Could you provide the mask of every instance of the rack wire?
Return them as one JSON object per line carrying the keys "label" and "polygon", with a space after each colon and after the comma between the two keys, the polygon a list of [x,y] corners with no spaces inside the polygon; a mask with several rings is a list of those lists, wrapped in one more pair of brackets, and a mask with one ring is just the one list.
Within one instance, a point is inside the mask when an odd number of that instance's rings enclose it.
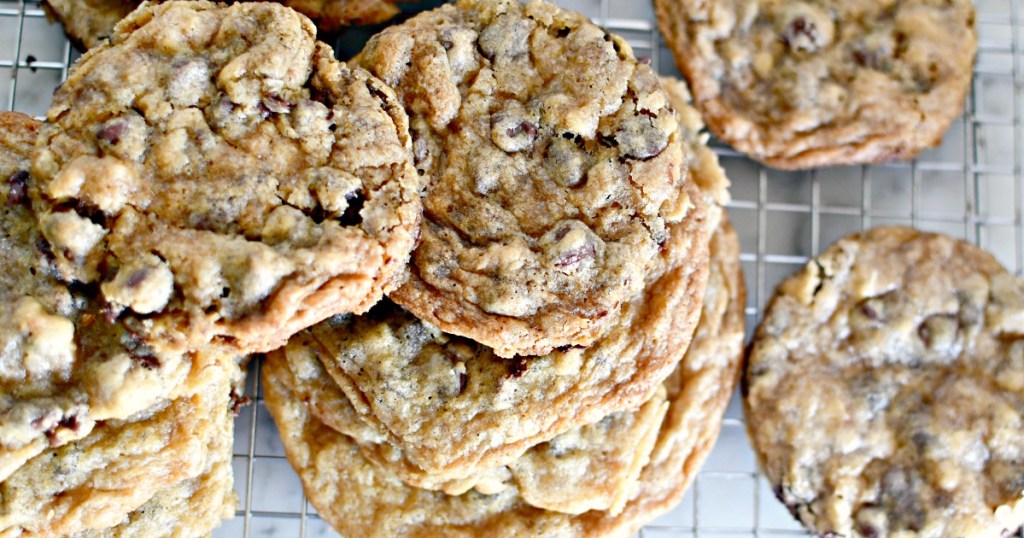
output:
{"label": "rack wire", "polygon": [[[875,225],[904,224],[949,234],[981,245],[1019,275],[1024,271],[1024,161],[1024,58],[1020,0],[977,0],[979,47],[973,87],[962,117],[954,123],[941,145],[912,162],[786,173],[763,168],[724,146],[714,145],[733,184],[730,215],[741,237],[748,293],[746,312],[749,335],[775,285],[840,236]],[[688,537],[799,536],[806,534],[773,495],[769,484],[757,472],[755,457],[748,443],[738,398],[733,396],[717,446],[681,504],[640,531],[642,538]],[[243,409],[236,420],[233,467],[240,504],[237,516],[213,534],[220,538],[337,536],[303,497],[300,481],[288,464],[275,427],[263,404],[257,362],[253,361],[248,382],[255,403]],[[36,0],[0,1],[0,108],[44,116],[54,90],[79,55],[58,26],[49,22]],[[583,13],[630,41],[638,56],[649,57],[658,72],[678,76],[673,59],[658,32],[649,0],[556,0],[560,5]],[[338,50],[358,50],[367,33],[355,32],[339,37]]]}

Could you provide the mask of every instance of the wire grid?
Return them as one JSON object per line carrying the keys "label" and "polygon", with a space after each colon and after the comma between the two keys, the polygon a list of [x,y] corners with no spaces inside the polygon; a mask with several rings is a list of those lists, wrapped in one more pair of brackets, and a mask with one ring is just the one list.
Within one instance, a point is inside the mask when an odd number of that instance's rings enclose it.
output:
{"label": "wire grid", "polygon": [[[746,315],[749,335],[775,285],[840,236],[875,225],[905,224],[962,238],[988,249],[1020,276],[1024,267],[1024,181],[1022,177],[1024,82],[1020,0],[977,0],[980,43],[973,87],[962,118],[954,123],[940,147],[911,162],[788,173],[765,169],[718,143],[714,146],[733,184],[730,215],[741,237],[748,292]],[[739,400],[735,395],[728,409],[719,442],[681,504],[640,531],[641,537],[797,536],[806,534],[773,495],[769,484],[760,476],[745,431]],[[263,404],[257,361],[252,362],[248,384],[256,403],[243,409],[236,421],[233,468],[240,505],[237,516],[215,532],[215,537],[310,537],[336,536],[304,498],[299,480],[287,462],[277,432]],[[66,78],[68,67],[79,55],[57,25],[49,23],[37,2],[0,2],[0,107],[43,117],[54,88]],[[672,57],[658,33],[649,0],[560,0],[558,4],[583,13],[627,39],[640,57],[649,57],[658,72],[678,76]],[[359,33],[340,38],[339,50],[358,50],[360,44],[344,40],[366,39]]]}

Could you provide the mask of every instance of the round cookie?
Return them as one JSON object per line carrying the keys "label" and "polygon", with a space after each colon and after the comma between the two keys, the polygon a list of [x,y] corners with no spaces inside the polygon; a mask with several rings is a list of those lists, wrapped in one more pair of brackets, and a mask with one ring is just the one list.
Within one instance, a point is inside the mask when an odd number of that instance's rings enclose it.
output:
{"label": "round cookie", "polygon": [[[652,69],[637,60],[625,40],[601,30],[584,17],[543,2],[463,0],[416,16],[373,37],[355,60],[392,86],[409,111],[416,167],[427,179],[422,237],[407,272],[408,280],[390,295],[394,301],[447,333],[468,337],[492,348],[498,356],[540,355],[565,346],[589,346],[616,322],[616,314],[664,270],[657,255],[674,224],[701,218],[700,210],[691,206],[682,186],[689,183],[675,117]],[[677,308],[699,308],[699,303],[682,302]],[[696,267],[707,261],[696,256],[688,264]]]}
{"label": "round cookie", "polygon": [[[513,461],[465,477],[450,479],[426,473],[410,463],[399,448],[393,445],[360,418],[348,398],[326,373],[311,346],[316,344],[300,339],[295,346],[290,342],[286,349],[269,355],[262,369],[267,383],[280,384],[305,405],[312,418],[351,438],[359,446],[361,454],[375,464],[393,473],[405,483],[418,488],[442,491],[451,495],[459,495],[473,489],[488,496],[513,487],[528,505],[544,509],[576,514],[591,510],[603,510],[618,513],[637,482],[641,469],[649,460],[656,436],[667,407],[664,392],[660,391],[637,410],[614,413],[598,421],[564,433],[546,442],[533,446]],[[363,429],[372,430],[368,436]]]}
{"label": "round cookie", "polygon": [[744,295],[739,263],[738,238],[726,224],[712,242],[712,273],[700,326],[685,358],[664,383],[670,406],[657,436],[650,461],[641,472],[640,479],[618,515],[592,510],[575,516],[530,507],[511,488],[487,495],[475,490],[456,496],[414,488],[403,483],[397,476],[365,459],[354,441],[318,422],[282,383],[265,385],[266,404],[279,427],[288,458],[302,479],[306,495],[322,517],[343,535],[359,536],[370,532],[396,536],[475,536],[497,534],[504,536],[581,536],[628,535],[679,502],[717,437],[723,414],[740,371],[743,341]]}
{"label": "round cookie", "polygon": [[[74,42],[87,49],[97,46],[113,35],[115,25],[141,4],[140,0],[43,0],[42,4],[48,14],[62,23],[67,34]],[[320,30],[326,32],[334,31],[344,26],[382,23],[400,12],[392,0],[279,0],[285,5],[312,19]]]}
{"label": "round cookie", "polygon": [[237,369],[233,359],[207,348],[190,353],[140,336],[139,325],[144,321],[128,316],[112,322],[95,286],[67,286],[57,280],[53,251],[38,230],[25,193],[32,186],[28,158],[42,123],[22,114],[0,112],[0,178],[4,187],[0,196],[0,259],[5,270],[0,276],[0,345],[4,352],[0,356],[0,482],[35,455],[45,450],[88,435],[97,421],[126,418],[178,395],[195,389],[197,379],[189,374],[212,365]]}
{"label": "round cookie", "polygon": [[231,450],[233,418],[231,411],[231,389],[238,374],[219,367],[211,367],[194,375],[203,380],[197,391],[123,421],[109,421],[97,426],[89,435],[80,440],[47,450],[30,460],[0,483],[0,536],[63,536],[85,531],[104,529],[120,524],[126,516],[152,499],[159,491],[209,472],[215,460]]}
{"label": "round cookie", "polygon": [[778,288],[752,343],[743,385],[748,427],[765,472],[779,498],[802,523],[815,533],[848,536],[1008,536],[1024,522],[1024,285],[985,251],[959,240],[906,228],[883,227],[850,236],[837,242]]}
{"label": "round cookie", "polygon": [[977,43],[973,3],[969,0],[863,0],[849,1],[803,0],[795,3],[779,0],[655,0],[659,25],[692,89],[697,104],[714,135],[749,156],[776,168],[792,169],[910,159],[924,149],[938,145],[951,122],[959,115],[969,88]]}
{"label": "round cookie", "polygon": [[390,289],[414,245],[420,210],[420,180],[413,168],[406,114],[390,89],[365,71],[336,61],[330,48],[315,40],[315,29],[305,17],[274,3],[243,3],[227,6],[207,2],[175,1],[138,9],[120,24],[109,42],[91,50],[77,62],[56,94],[33,161],[33,174],[39,181],[32,193],[43,233],[52,245],[62,279],[98,286],[115,316],[125,311],[146,317],[144,333],[189,347],[202,346],[211,341],[241,354],[280,347],[292,333],[338,312],[365,311]]}

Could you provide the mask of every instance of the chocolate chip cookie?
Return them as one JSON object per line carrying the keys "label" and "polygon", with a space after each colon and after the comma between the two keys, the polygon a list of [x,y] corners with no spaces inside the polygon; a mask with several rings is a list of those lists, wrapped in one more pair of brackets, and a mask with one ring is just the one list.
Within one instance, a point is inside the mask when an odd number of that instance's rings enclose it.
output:
{"label": "chocolate chip cookie", "polygon": [[977,43],[973,3],[969,0],[883,0],[829,1],[655,0],[659,25],[692,89],[696,102],[714,134],[745,154],[774,167],[790,169],[909,159],[924,149],[937,145],[952,121],[959,115],[969,88]]}
{"label": "chocolate chip cookie", "polygon": [[780,500],[814,533],[848,536],[1011,536],[1024,521],[1024,284],[981,249],[950,237],[890,226],[842,238],[780,286],[753,341],[744,381],[744,394],[750,433],[764,470]]}
{"label": "chocolate chip cookie", "polygon": [[[705,287],[707,268],[685,265],[675,267],[647,288],[642,298],[625,304],[610,332],[591,347],[562,350],[538,357],[502,359],[488,348],[466,338],[449,335],[393,304],[381,303],[364,316],[336,316],[310,330],[326,351],[319,359],[363,418],[399,446],[414,465],[444,479],[460,478],[508,462],[533,445],[618,411],[634,408],[648,399],[679,360],[689,343],[699,313],[688,306],[701,300],[692,293]],[[688,220],[672,228],[662,253],[666,258],[706,255],[707,241],[702,222]]]}
{"label": "chocolate chip cookie", "polygon": [[204,381],[198,391],[132,417],[128,420],[111,420],[99,425],[83,439],[47,450],[31,459],[0,483],[0,536],[63,536],[93,530],[102,530],[122,523],[127,515],[149,502],[160,491],[211,472],[218,460],[231,451],[232,435],[231,384],[238,373],[211,366],[199,375]]}
{"label": "chocolate chip cookie", "polygon": [[[590,23],[586,18],[543,2],[463,0],[417,16],[374,37],[355,60],[394,87],[410,114],[416,168],[429,182],[425,198],[422,238],[407,272],[408,279],[390,297],[415,315],[451,334],[467,337],[491,347],[497,356],[541,355],[563,346],[589,346],[614,325],[622,306],[637,298],[650,280],[666,269],[657,262],[673,225],[703,217],[689,202],[682,186],[689,182],[675,117],[652,69],[636,59],[626,41]],[[697,267],[707,261],[695,256],[689,264]],[[678,308],[697,308],[683,301]]]}
{"label": "chocolate chip cookie", "polygon": [[[48,14],[62,23],[68,36],[85,49],[94,47],[108,39],[114,32],[114,26],[142,3],[138,0],[45,0],[42,4]],[[311,18],[322,32],[332,32],[344,26],[382,23],[396,15],[399,11],[393,0],[280,0],[281,3]]]}
{"label": "chocolate chip cookie", "polygon": [[88,285],[67,285],[58,279],[54,251],[40,232],[28,204],[27,191],[34,185],[28,171],[29,157],[42,124],[22,114],[0,113],[0,180],[4,181],[0,201],[0,258],[5,269],[0,276],[0,346],[4,350],[0,357],[0,481],[47,447],[54,447],[87,435],[99,420],[124,419],[194,388],[199,381],[193,374],[209,366],[236,367],[233,358],[210,349],[182,350],[170,343],[150,340],[142,336],[145,320],[129,316],[113,321],[97,287]]}
{"label": "chocolate chip cookie", "polygon": [[618,515],[596,509],[575,516],[529,506],[513,487],[485,493],[473,489],[457,497],[407,486],[397,475],[365,458],[354,440],[318,422],[304,403],[279,382],[265,385],[266,403],[279,427],[288,458],[303,480],[306,495],[323,518],[342,534],[355,536],[373,533],[407,536],[474,536],[496,534],[504,536],[573,536],[628,535],[679,502],[714,442],[739,372],[742,358],[744,293],[739,264],[739,239],[726,223],[712,240],[712,267],[704,311],[694,340],[683,360],[663,385],[670,405],[656,437],[650,459]]}
{"label": "chocolate chip cookie", "polygon": [[315,29],[307,18],[275,3],[243,3],[227,6],[206,2],[178,1],[143,7],[120,23],[109,42],[89,51],[71,70],[67,81],[56,92],[32,167],[38,182],[30,191],[43,234],[51,244],[60,278],[66,281],[99,287],[113,317],[136,315],[145,318],[144,333],[191,349],[211,342],[236,353],[267,351],[282,345],[292,333],[339,312],[364,312],[392,287],[414,244],[420,211],[420,180],[413,168],[407,117],[390,89],[363,70],[336,61],[330,48],[315,40]]}

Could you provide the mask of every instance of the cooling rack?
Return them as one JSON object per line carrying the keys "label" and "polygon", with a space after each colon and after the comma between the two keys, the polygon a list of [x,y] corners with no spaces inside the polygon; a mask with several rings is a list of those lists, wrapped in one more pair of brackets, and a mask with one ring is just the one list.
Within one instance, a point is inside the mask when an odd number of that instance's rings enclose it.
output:
{"label": "cooling rack", "polygon": [[[1003,264],[1020,275],[1024,269],[1024,179],[1022,175],[1024,94],[1024,53],[1021,49],[1021,0],[977,0],[979,51],[972,90],[963,116],[954,123],[940,147],[926,152],[913,162],[788,173],[766,169],[717,144],[715,148],[733,184],[729,213],[741,237],[748,294],[746,313],[749,335],[776,284],[837,238],[874,225],[902,224],[945,233],[974,242],[994,253]],[[800,536],[805,534],[771,492],[771,487],[757,472],[755,457],[747,441],[739,400],[733,396],[718,443],[681,505],[641,530],[643,538],[691,537]],[[287,462],[273,423],[263,404],[257,362],[253,362],[247,384],[254,401],[237,416],[233,464],[240,503],[236,517],[214,533],[215,538],[259,537],[276,538],[337,536],[304,499],[299,480]],[[79,54],[35,1],[0,2],[0,108],[44,116],[53,92]],[[670,54],[658,32],[649,0],[556,0],[560,5],[583,13],[629,40],[638,56],[650,58],[655,69],[664,74],[679,75]],[[355,30],[336,38],[340,56],[357,52],[372,30]]]}

